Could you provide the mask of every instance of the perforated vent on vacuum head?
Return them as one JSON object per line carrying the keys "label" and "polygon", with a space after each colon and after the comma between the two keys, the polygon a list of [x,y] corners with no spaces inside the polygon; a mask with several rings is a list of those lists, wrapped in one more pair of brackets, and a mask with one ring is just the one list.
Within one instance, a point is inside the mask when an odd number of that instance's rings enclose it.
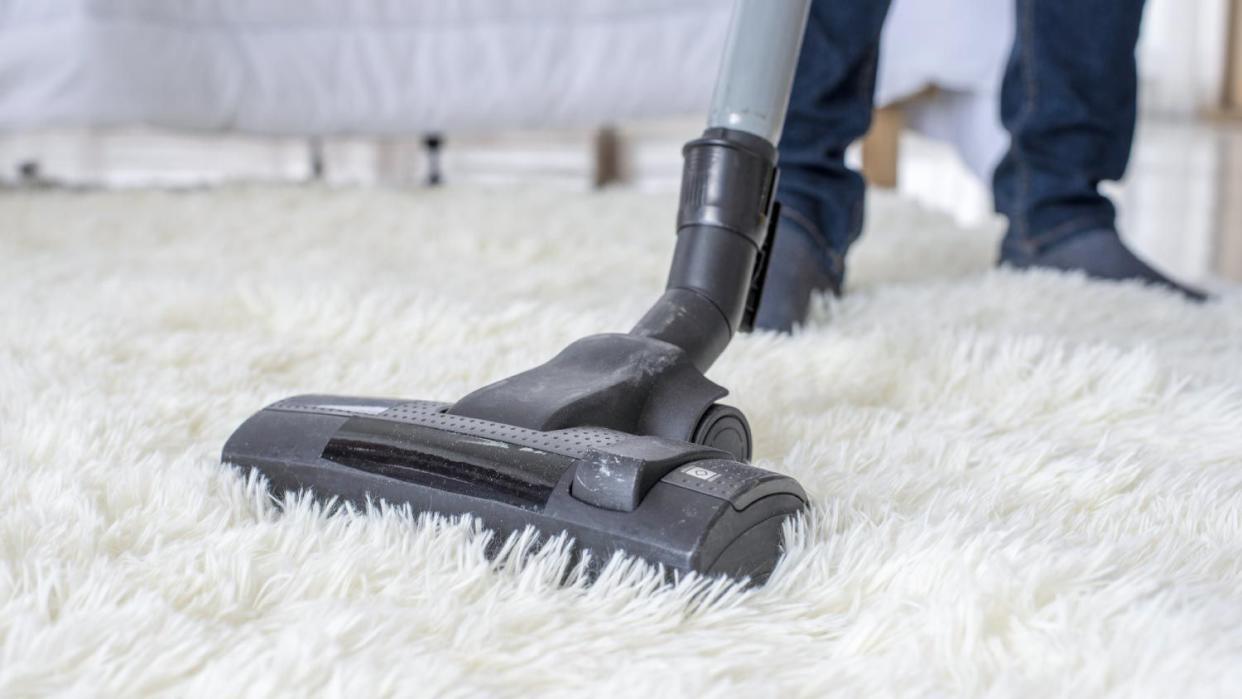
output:
{"label": "perforated vent on vacuum head", "polygon": [[483,439],[488,439],[576,458],[584,456],[591,448],[610,446],[627,437],[624,433],[602,428],[575,428],[545,432],[473,418],[444,413],[450,404],[430,401],[414,401],[393,405],[380,412],[363,405],[353,406],[335,402],[313,402],[300,399],[290,399],[273,404],[270,409],[288,410],[345,416],[362,416],[427,427]]}

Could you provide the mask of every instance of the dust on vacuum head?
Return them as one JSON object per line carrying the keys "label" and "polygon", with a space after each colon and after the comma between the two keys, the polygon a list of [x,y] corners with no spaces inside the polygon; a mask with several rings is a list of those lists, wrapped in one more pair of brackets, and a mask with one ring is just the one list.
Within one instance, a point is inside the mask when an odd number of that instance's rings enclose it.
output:
{"label": "dust on vacuum head", "polygon": [[282,400],[261,410],[240,426],[224,446],[223,461],[262,472],[275,494],[307,490],[361,504],[368,499],[410,504],[415,511],[473,515],[502,537],[532,525],[545,537],[568,533],[577,551],[591,551],[591,561],[599,565],[619,550],[665,566],[666,570],[765,580],[778,560],[783,520],[803,507],[806,495],[793,479],[737,461],[732,455],[714,448],[657,437],[637,437],[614,430],[590,427],[540,431],[450,414],[446,403],[309,395]]}

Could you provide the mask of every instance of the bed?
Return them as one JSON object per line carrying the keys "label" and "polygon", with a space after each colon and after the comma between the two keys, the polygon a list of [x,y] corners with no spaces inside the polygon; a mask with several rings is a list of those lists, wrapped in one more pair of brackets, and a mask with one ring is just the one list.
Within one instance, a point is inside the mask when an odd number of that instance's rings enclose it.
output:
{"label": "bed", "polygon": [[[504,127],[589,127],[612,122],[702,113],[708,100],[732,4],[723,0],[475,0],[400,2],[396,0],[286,0],[257,3],[241,0],[0,0],[0,129],[11,131],[38,127],[135,125],[290,136],[367,135],[484,131]],[[955,142],[976,171],[986,171],[1005,143],[994,112],[996,85],[1008,42],[1010,4],[984,0],[896,0],[888,25],[878,93],[881,103],[892,103],[936,84],[937,97],[910,108],[910,126]]]}

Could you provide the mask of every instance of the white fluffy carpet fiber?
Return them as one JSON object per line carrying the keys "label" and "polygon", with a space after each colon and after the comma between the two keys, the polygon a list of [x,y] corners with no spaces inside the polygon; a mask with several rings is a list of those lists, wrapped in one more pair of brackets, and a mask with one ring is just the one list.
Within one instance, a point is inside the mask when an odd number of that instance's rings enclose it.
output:
{"label": "white fluffy carpet fiber", "polygon": [[5,192],[0,204],[0,695],[249,695],[571,696],[1226,695],[1242,692],[1242,295],[1199,307],[1137,285],[1089,283],[1080,276],[991,270],[997,229],[968,231],[895,199],[872,199],[869,231],[853,259],[850,295],[820,304],[809,327],[793,338],[762,334],[738,339],[711,374],[753,420],[760,464],[798,477],[814,498],[769,586],[748,590],[693,579],[666,586],[643,565],[615,559],[599,583],[560,582],[565,551],[548,547],[490,562],[482,555],[485,535],[470,526],[389,509],[330,516],[302,501],[282,513],[257,484],[217,461],[231,428],[269,401],[305,391],[450,400],[483,383],[541,362],[579,335],[626,329],[659,291],[671,250],[675,197],[621,192],[570,194],[541,190],[339,191],[316,188],[238,188],[184,193]]}

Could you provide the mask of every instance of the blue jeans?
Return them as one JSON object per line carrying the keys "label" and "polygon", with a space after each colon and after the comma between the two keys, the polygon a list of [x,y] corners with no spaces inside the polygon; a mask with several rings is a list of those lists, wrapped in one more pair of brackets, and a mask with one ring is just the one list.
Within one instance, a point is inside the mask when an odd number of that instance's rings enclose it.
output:
{"label": "blue jeans", "polygon": [[[1001,251],[1036,253],[1076,234],[1116,225],[1113,204],[1097,190],[1100,181],[1120,179],[1128,163],[1136,117],[1137,81],[1135,54],[1144,0],[1017,0],[1015,41],[1002,83],[1000,113],[1012,140],[1009,150],[995,170],[992,184],[996,210],[1008,218],[1009,228]],[[779,198],[785,215],[824,242],[825,263],[841,270],[845,252],[862,231],[865,189],[862,177],[844,164],[845,149],[868,130],[871,118],[880,33],[890,0],[815,0],[812,6],[781,142]]]}

